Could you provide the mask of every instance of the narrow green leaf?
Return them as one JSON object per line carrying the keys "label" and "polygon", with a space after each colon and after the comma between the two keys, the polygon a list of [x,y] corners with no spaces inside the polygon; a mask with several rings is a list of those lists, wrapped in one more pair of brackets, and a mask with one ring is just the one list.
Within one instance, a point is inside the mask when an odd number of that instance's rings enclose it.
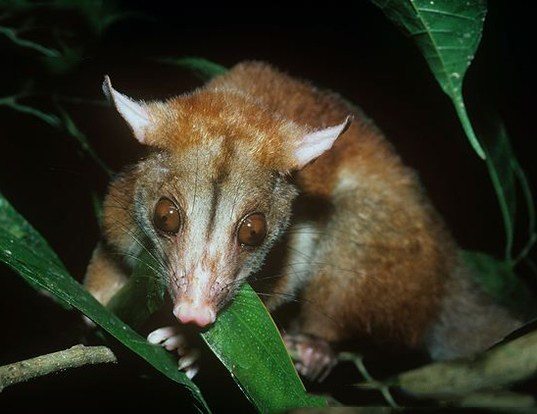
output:
{"label": "narrow green leaf", "polygon": [[59,110],[65,131],[72,137],[76,139],[77,142],[83,151],[92,158],[95,163],[110,177],[114,174],[108,166],[96,152],[90,144],[85,134],[81,132],[67,111],[60,106],[58,106],[58,110]]}
{"label": "narrow green leaf", "polygon": [[118,1],[110,0],[53,0],[49,6],[60,9],[69,9],[76,10],[87,22],[96,35],[102,35],[106,30],[110,26],[118,21],[140,15],[130,12],[121,10]]}
{"label": "narrow green leaf", "polygon": [[496,125],[485,136],[485,147],[487,155],[486,164],[495,192],[497,196],[503,220],[506,239],[505,256],[507,260],[511,260],[514,240],[515,217],[516,211],[516,188],[515,173],[512,160],[516,160],[503,124],[496,122]]}
{"label": "narrow green leaf", "polygon": [[218,64],[200,57],[184,57],[182,58],[160,58],[156,61],[166,64],[179,66],[192,71],[202,80],[208,80],[215,76],[226,73],[228,69]]}
{"label": "narrow green leaf", "polygon": [[98,224],[99,224],[100,227],[102,222],[103,210],[102,201],[100,197],[95,191],[91,191],[90,194],[93,211]]}
{"label": "narrow green leaf", "polygon": [[526,204],[528,216],[528,241],[516,258],[514,263],[517,263],[527,258],[529,253],[537,241],[537,230],[536,225],[537,225],[535,204],[534,199],[527,176],[521,167],[517,159],[512,159],[512,167],[518,179]]}
{"label": "narrow green leaf", "polygon": [[474,132],[473,128],[467,114],[462,93],[463,79],[470,64],[473,59],[481,38],[486,9],[486,0],[453,1],[449,0],[370,0],[384,12],[386,16],[411,36],[421,51],[443,91],[451,98],[463,127],[472,146],[479,156],[484,159],[486,155]]}
{"label": "narrow green leaf", "polygon": [[324,398],[307,394],[287,352],[277,328],[262,302],[250,286],[245,284],[231,305],[219,315],[216,323],[202,335],[209,346],[226,367],[240,387],[260,412],[281,412],[300,407],[320,407],[328,405]]}
{"label": "narrow green leaf", "polygon": [[47,47],[41,44],[25,39],[18,36],[17,29],[3,26],[0,26],[0,33],[6,37],[17,46],[28,49],[33,50],[46,57],[51,58],[56,58],[62,55],[58,50],[53,48]]}
{"label": "narrow green leaf", "polygon": [[162,348],[150,344],[117,317],[100,304],[78,283],[71,277],[57,256],[38,233],[22,216],[17,213],[4,197],[0,193],[0,261],[4,262],[33,286],[46,291],[58,298],[63,302],[79,310],[126,346],[144,359],[163,374],[174,381],[188,388],[195,400],[200,410],[210,412],[197,386],[187,378],[185,374],[178,370],[176,361],[173,356]]}
{"label": "narrow green leaf", "polygon": [[512,148],[505,126],[497,114],[491,112],[486,114],[486,118],[480,134],[487,155],[486,164],[498,201],[503,221],[506,240],[505,251],[505,260],[510,263],[513,261],[513,248],[515,240],[515,221],[517,213],[517,190],[520,188],[525,204],[528,222],[527,229],[527,236],[528,240],[514,261],[513,265],[524,258],[532,248],[537,238],[535,215],[535,208],[533,196],[525,174],[520,165]]}
{"label": "narrow green leaf", "polygon": [[462,251],[461,255],[464,262],[471,270],[476,282],[498,303],[518,315],[523,319],[537,315],[537,304],[534,296],[529,287],[524,284],[514,271],[514,263],[507,261],[500,261],[485,253],[468,251]]}
{"label": "narrow green leaf", "polygon": [[60,119],[56,115],[45,112],[33,107],[19,103],[16,96],[6,97],[0,98],[0,106],[5,106],[22,113],[25,113],[33,116],[53,127],[59,127],[61,123]]}

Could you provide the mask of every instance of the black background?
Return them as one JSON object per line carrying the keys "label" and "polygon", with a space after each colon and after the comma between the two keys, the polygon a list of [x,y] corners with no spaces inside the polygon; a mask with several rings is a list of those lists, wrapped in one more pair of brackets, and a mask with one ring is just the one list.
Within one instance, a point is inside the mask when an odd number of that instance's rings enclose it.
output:
{"label": "black background", "polygon": [[[68,75],[44,76],[30,58],[18,55],[5,39],[0,38],[0,96],[12,94],[25,78],[68,95],[100,99],[100,86],[104,74],[109,74],[118,90],[140,99],[165,98],[188,90],[202,83],[188,71],[155,63],[151,58],[166,56],[202,56],[228,67],[244,59],[265,60],[291,74],[336,91],[360,106],[382,128],[408,164],[416,168],[436,207],[441,211],[461,246],[502,256],[504,241],[502,221],[485,166],[471,150],[449,99],[443,94],[416,47],[368,1],[355,2],[353,7],[331,4],[315,6],[309,3],[298,6],[258,3],[232,9],[222,4],[216,5],[155,1],[124,1],[124,6],[139,12],[138,16],[115,24],[94,47],[87,51],[81,64]],[[73,140],[31,117],[0,106],[0,190],[49,241],[73,274],[81,279],[99,233],[93,214],[90,194],[94,189],[103,195],[108,179],[93,163],[81,154]],[[529,67],[534,48],[531,38],[531,7],[518,2],[516,8],[505,2],[491,1],[482,44],[466,77],[465,92],[470,113],[478,118],[484,108],[494,108],[505,121],[516,152],[532,183],[537,174],[532,143],[535,137],[534,108],[535,78]],[[113,367],[97,366],[64,373],[8,388],[0,396],[0,407],[66,408],[72,400],[100,410],[119,403],[125,408],[191,408],[187,394],[117,346],[123,364]],[[2,266],[0,270],[0,365],[68,347],[80,341],[79,314],[65,312],[31,290],[18,276]],[[112,110],[88,105],[70,105],[68,109],[103,159],[116,170],[144,153]],[[198,382],[213,409],[246,410],[250,407],[218,364],[206,352]],[[350,389],[344,366],[330,383],[335,387]],[[524,212],[519,217],[520,235],[524,235]],[[524,268],[519,272],[532,282]]]}

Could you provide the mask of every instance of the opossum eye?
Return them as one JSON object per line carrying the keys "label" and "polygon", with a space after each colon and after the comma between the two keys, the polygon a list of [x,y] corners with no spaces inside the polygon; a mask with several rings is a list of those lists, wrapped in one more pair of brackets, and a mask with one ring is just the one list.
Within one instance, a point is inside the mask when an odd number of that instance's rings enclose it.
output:
{"label": "opossum eye", "polygon": [[238,241],[241,245],[253,247],[258,246],[262,243],[266,235],[266,221],[264,215],[260,213],[254,213],[245,217],[241,223],[238,230]]}
{"label": "opossum eye", "polygon": [[156,228],[164,233],[173,234],[177,233],[179,230],[181,222],[181,219],[179,211],[176,205],[170,199],[163,197],[156,204],[153,217],[153,221]]}

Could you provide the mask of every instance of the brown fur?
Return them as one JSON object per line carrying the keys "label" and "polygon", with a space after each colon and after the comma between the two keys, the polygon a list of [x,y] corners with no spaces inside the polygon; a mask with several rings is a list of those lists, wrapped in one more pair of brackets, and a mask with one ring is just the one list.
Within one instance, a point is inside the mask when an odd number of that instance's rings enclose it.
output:
{"label": "brown fur", "polygon": [[[262,64],[248,63],[235,67],[228,76],[219,77],[207,86],[236,88],[258,99],[269,108],[310,129],[317,129],[339,123],[350,113],[354,113],[355,121],[336,143],[332,149],[298,173],[297,181],[303,193],[328,198],[340,212],[329,225],[314,260],[322,263],[303,293],[302,331],[336,342],[358,333],[415,346],[420,343],[427,329],[437,315],[444,282],[453,267],[455,245],[445,230],[443,222],[429,205],[413,172],[405,167],[391,146],[374,126],[358,112],[343,102],[337,95],[320,91],[315,88],[287,77]],[[341,171],[347,171],[360,184],[352,191],[347,190],[340,194],[335,188]],[[338,237],[352,243],[340,243],[336,249],[331,246]],[[319,316],[319,311],[329,315],[335,323]],[[349,278],[349,270],[357,271],[358,277]]]}
{"label": "brown fur", "polygon": [[[267,219],[269,227],[285,212],[292,197],[288,189],[280,207],[277,202],[281,197],[266,199],[271,190],[268,185],[274,172],[288,174],[296,170],[292,156],[295,141],[306,133],[342,123],[348,115],[354,115],[354,122],[329,151],[293,175],[293,179],[304,199],[317,199],[331,206],[331,212],[313,223],[319,234],[308,260],[311,265],[308,276],[299,286],[303,303],[299,321],[299,331],[334,343],[357,337],[416,348],[423,346],[443,311],[458,263],[456,245],[441,219],[426,197],[415,173],[405,166],[390,144],[376,127],[358,110],[333,93],[320,90],[306,83],[291,78],[262,63],[245,62],[192,93],[174,98],[165,103],[147,104],[156,126],[148,133],[145,142],[186,162],[200,151],[210,153],[214,142],[221,142],[220,152],[203,166],[207,184],[232,179],[228,192],[241,187],[243,177],[253,190],[250,203],[266,209],[276,205]],[[149,162],[125,173],[112,184],[106,200],[103,225],[106,241],[119,250],[128,251],[133,245],[128,232],[135,231],[135,222],[124,210],[135,203],[135,188],[142,185],[148,187],[160,177]],[[277,308],[285,294],[294,295],[293,272],[287,272],[273,285],[276,296],[267,300],[269,308]],[[103,278],[95,275],[103,269],[94,260],[88,269],[86,283],[94,293],[98,284],[108,290]],[[220,271],[217,262],[207,258],[201,265],[215,273]],[[247,253],[231,252],[227,261],[246,261]],[[150,189],[154,193],[167,189]],[[291,230],[300,222],[298,217]],[[473,301],[471,294],[464,300]]]}

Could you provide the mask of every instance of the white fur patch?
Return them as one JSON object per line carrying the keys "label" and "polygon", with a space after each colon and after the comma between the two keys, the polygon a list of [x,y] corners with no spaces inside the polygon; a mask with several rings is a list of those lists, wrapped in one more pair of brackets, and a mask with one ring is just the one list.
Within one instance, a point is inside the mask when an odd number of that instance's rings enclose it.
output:
{"label": "white fur patch", "polygon": [[287,278],[288,282],[286,288],[286,292],[293,294],[297,292],[304,284],[310,276],[314,251],[320,236],[320,231],[317,225],[311,222],[306,222],[292,226],[290,230],[292,235],[290,241],[289,257],[286,266],[285,271],[290,277]]}

